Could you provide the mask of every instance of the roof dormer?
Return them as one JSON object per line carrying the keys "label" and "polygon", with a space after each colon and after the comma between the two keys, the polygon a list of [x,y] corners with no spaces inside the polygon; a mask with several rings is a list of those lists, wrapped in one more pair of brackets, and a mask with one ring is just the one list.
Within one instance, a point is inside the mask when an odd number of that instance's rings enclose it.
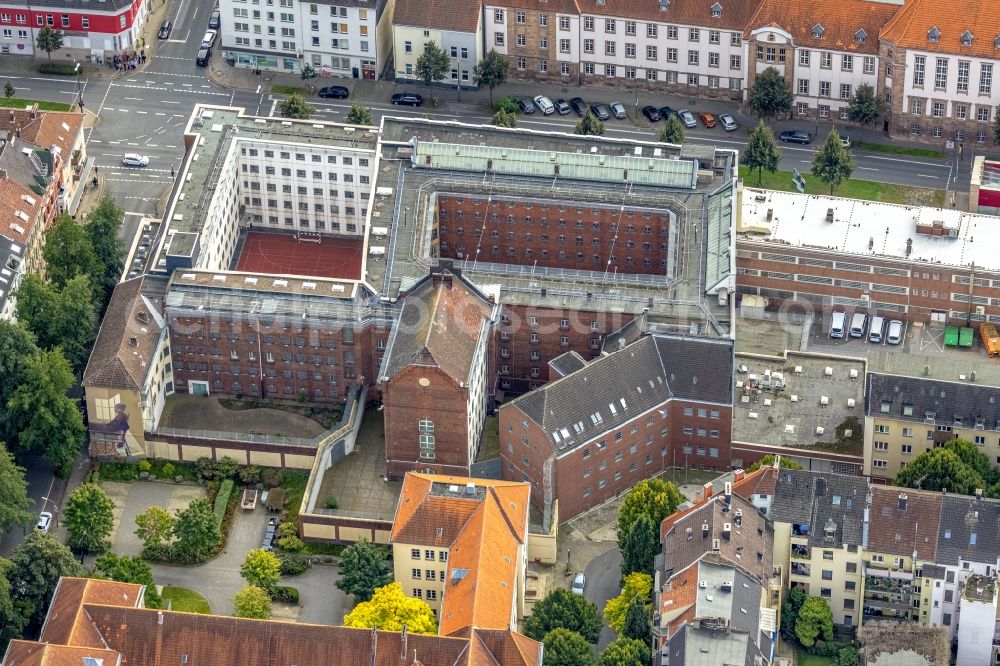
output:
{"label": "roof dormer", "polygon": [[722,17],[721,16],[723,8],[719,2],[717,2],[712,5],[711,10],[711,16],[714,18]]}
{"label": "roof dormer", "polygon": [[822,38],[825,32],[825,28],[821,23],[817,23],[812,27],[811,34],[813,38],[817,39]]}
{"label": "roof dormer", "polygon": [[864,44],[867,39],[867,32],[861,27],[854,35],[855,40],[857,44]]}
{"label": "roof dormer", "polygon": [[961,40],[961,46],[968,47],[972,46],[973,38],[973,34],[970,30],[966,30],[966,31],[962,33],[960,40]]}
{"label": "roof dormer", "polygon": [[939,29],[935,26],[928,31],[928,41],[932,43],[938,43],[940,40],[941,33]]}

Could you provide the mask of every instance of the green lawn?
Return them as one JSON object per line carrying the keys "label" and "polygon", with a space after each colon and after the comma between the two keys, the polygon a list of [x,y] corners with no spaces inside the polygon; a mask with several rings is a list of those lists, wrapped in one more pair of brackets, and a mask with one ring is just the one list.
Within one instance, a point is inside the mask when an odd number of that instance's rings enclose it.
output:
{"label": "green lawn", "polygon": [[167,586],[163,588],[162,597],[165,603],[170,600],[172,610],[177,611],[204,614],[210,614],[211,610],[208,601],[200,594],[190,589],[178,587]]}
{"label": "green lawn", "polygon": [[944,152],[939,150],[926,148],[917,148],[887,144],[883,144],[863,142],[860,142],[854,146],[857,149],[872,152],[876,152],[888,154],[939,159],[944,159],[946,156]]}
{"label": "green lawn", "polygon": [[303,94],[304,89],[300,87],[284,85],[273,85],[271,88],[272,93],[288,95],[295,94],[293,93]]}
{"label": "green lawn", "polygon": [[75,107],[71,104],[18,98],[14,97],[8,98],[4,97],[0,97],[0,107],[17,108],[22,109],[37,103],[40,110],[66,112],[70,111]]}
{"label": "green lawn", "polygon": [[[941,190],[883,183],[872,181],[849,179],[833,191],[835,196],[858,199],[911,205],[943,207],[945,203],[945,192]],[[773,173],[764,171],[760,187],[783,191],[796,191],[792,181],[792,172],[779,170]],[[805,193],[829,195],[829,187],[806,170],[800,172],[806,184]],[[749,174],[746,167],[740,166],[740,175],[746,186],[757,187],[757,172]]]}
{"label": "green lawn", "polygon": [[488,416],[485,420],[483,428],[482,437],[479,454],[477,460],[488,460],[499,456],[499,425],[497,416]]}
{"label": "green lawn", "polygon": [[809,654],[803,651],[797,650],[795,662],[796,666],[833,666],[835,662],[833,658]]}

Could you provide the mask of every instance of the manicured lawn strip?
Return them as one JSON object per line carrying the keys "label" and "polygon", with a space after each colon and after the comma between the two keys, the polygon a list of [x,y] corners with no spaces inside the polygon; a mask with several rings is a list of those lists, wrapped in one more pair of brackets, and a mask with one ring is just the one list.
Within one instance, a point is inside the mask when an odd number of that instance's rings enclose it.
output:
{"label": "manicured lawn strip", "polygon": [[833,658],[810,654],[800,650],[796,650],[796,666],[834,666],[834,660]]}
{"label": "manicured lawn strip", "polygon": [[304,90],[302,88],[294,86],[283,85],[277,84],[279,85],[273,85],[271,88],[272,93],[288,95],[295,94],[293,93],[303,94]]}
{"label": "manicured lawn strip", "polygon": [[69,112],[75,107],[70,104],[38,100],[23,99],[14,97],[10,98],[0,97],[0,107],[24,109],[37,103],[40,111],[48,111]]}
{"label": "manicured lawn strip", "polygon": [[200,594],[190,589],[178,587],[167,586],[163,588],[162,596],[165,608],[167,600],[170,600],[172,610],[176,611],[205,614],[210,614],[211,610],[208,601]]}
{"label": "manicured lawn strip", "polygon": [[[945,194],[943,190],[939,190],[862,180],[850,179],[834,190],[834,196],[865,200],[912,205],[922,205],[943,207],[945,203]],[[778,170],[772,174],[764,170],[760,188],[783,191],[796,191],[792,181],[792,172]],[[805,182],[805,194],[829,195],[829,187],[806,170],[800,172]],[[746,186],[757,187],[757,172],[749,173],[747,168],[740,166],[740,175]]]}
{"label": "manicured lawn strip", "polygon": [[946,155],[943,151],[927,148],[918,148],[885,144],[863,142],[859,142],[854,146],[858,150],[888,154],[939,159],[946,159]]}

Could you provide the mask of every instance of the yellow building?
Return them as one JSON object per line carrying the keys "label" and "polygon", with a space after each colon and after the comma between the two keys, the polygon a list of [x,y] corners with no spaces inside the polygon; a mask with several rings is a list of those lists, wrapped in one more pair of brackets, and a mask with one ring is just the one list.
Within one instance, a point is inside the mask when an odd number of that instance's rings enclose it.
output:
{"label": "yellow building", "polygon": [[516,629],[524,610],[530,486],[525,483],[416,473],[410,472],[405,476],[390,538],[393,550],[394,576],[407,594],[425,600],[437,614],[440,635],[449,635],[471,626],[487,629]]}

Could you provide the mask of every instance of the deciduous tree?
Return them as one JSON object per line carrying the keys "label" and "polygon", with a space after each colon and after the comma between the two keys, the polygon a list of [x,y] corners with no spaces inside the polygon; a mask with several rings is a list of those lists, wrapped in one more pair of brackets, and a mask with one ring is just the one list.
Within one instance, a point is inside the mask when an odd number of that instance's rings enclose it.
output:
{"label": "deciduous tree", "polygon": [[5,84],[4,89],[4,93],[5,97],[9,99],[9,98],[13,97],[16,91],[12,83],[8,80]]}
{"label": "deciduous tree", "polygon": [[15,526],[28,527],[36,520],[35,516],[30,510],[34,501],[28,497],[24,469],[17,465],[13,457],[4,444],[0,441],[0,534]]}
{"label": "deciduous tree", "polygon": [[782,152],[776,141],[773,133],[769,127],[761,120],[755,128],[751,130],[749,134],[747,147],[741,156],[741,163],[750,171],[757,170],[757,186],[761,186],[763,170],[772,173],[776,171],[780,162]]}
{"label": "deciduous tree", "polygon": [[274,589],[281,577],[281,559],[272,552],[257,548],[247,552],[240,569],[240,574],[249,585],[259,587],[269,592]]}
{"label": "deciduous tree", "polygon": [[84,576],[84,570],[68,547],[60,543],[53,535],[36,530],[32,530],[20,545],[15,548],[11,556],[12,565],[7,574],[15,607],[20,615],[35,627],[40,627],[47,611],[55,588],[61,576]]}
{"label": "deciduous tree", "polygon": [[17,292],[16,312],[19,320],[36,338],[39,346],[48,351],[59,347],[75,373],[81,371],[85,366],[96,327],[96,313],[93,288],[87,275],[80,274],[70,278],[60,290],[55,284],[42,282],[35,274],[26,276]]}
{"label": "deciduous tree", "polygon": [[84,228],[66,212],[57,217],[52,227],[46,231],[43,254],[46,264],[46,276],[51,283],[60,289],[72,278],[82,274],[91,277],[99,274],[103,268],[98,259],[90,238]]}
{"label": "deciduous tree", "polygon": [[793,94],[790,85],[776,68],[768,67],[762,72],[758,74],[748,96],[748,105],[751,111],[761,119],[771,117],[778,114],[786,114],[791,111],[793,100]]}
{"label": "deciduous tree", "polygon": [[157,590],[150,565],[139,556],[123,556],[112,553],[106,553],[95,560],[95,572],[108,579],[121,582],[141,584],[145,586],[144,601],[146,608],[162,608],[162,600]]}
{"label": "deciduous tree", "polygon": [[651,523],[648,515],[640,514],[638,518],[631,526],[621,545],[622,558],[621,571],[623,576],[636,572],[652,575],[655,556],[659,549],[658,528]]}
{"label": "deciduous tree", "polygon": [[211,505],[205,499],[199,499],[191,502],[187,508],[177,512],[173,533],[177,540],[173,547],[173,552],[181,561],[190,562],[200,561],[209,555],[221,540],[221,533]]}
{"label": "deciduous tree", "polygon": [[36,45],[39,50],[46,52],[49,60],[51,60],[51,53],[60,49],[63,47],[63,36],[62,32],[47,25],[39,29],[36,38]]}
{"label": "deciduous tree", "polygon": [[451,61],[447,53],[432,39],[425,43],[423,51],[416,61],[415,71],[417,76],[428,86],[445,78],[451,66]]}
{"label": "deciduous tree", "polygon": [[495,112],[492,118],[493,124],[500,127],[512,128],[516,127],[517,121],[517,113],[508,111],[501,109]]}
{"label": "deciduous tree", "polygon": [[673,513],[684,498],[673,483],[657,478],[639,481],[630,491],[626,497],[620,510],[617,524],[619,547],[621,547],[631,528],[640,515],[646,515],[652,525],[657,530],[665,517]]}
{"label": "deciduous tree", "polygon": [[25,614],[23,608],[16,604],[11,591],[11,585],[8,579],[8,573],[13,567],[13,563],[9,560],[0,557],[0,650],[6,651],[6,645],[12,639],[21,637],[24,629],[28,623],[28,618]]}
{"label": "deciduous tree", "polygon": [[98,293],[100,303],[107,303],[115,286],[118,282],[123,268],[123,254],[119,235],[124,217],[124,210],[118,206],[110,196],[105,196],[100,201],[97,207],[88,215],[85,230],[98,263],[99,272],[91,275],[92,286]]}
{"label": "deciduous tree", "polygon": [[592,647],[585,638],[575,631],[562,628],[556,628],[547,633],[543,639],[544,653],[544,662],[546,666],[593,666],[595,662],[595,655]]}
{"label": "deciduous tree", "polygon": [[110,546],[109,538],[114,526],[114,504],[100,486],[94,483],[86,483],[79,486],[70,494],[63,516],[63,523],[69,534],[68,546],[77,552],[98,553],[106,551]]}
{"label": "deciduous tree", "polygon": [[506,83],[509,73],[509,61],[493,48],[474,66],[473,79],[477,86],[489,88],[490,106],[493,107],[493,92],[496,87]]}
{"label": "deciduous tree", "polygon": [[297,119],[308,119],[315,112],[315,108],[307,103],[301,94],[297,93],[292,93],[285,99],[280,102],[278,106],[279,115],[283,117]]}
{"label": "deciduous tree", "polygon": [[865,126],[870,125],[885,114],[885,104],[870,84],[864,83],[857,86],[848,104],[848,118],[853,121]]}
{"label": "deciduous tree", "polygon": [[[755,462],[746,469],[747,474],[763,467],[770,467],[773,465],[775,456],[770,453]],[[788,456],[780,456],[779,467],[782,469],[801,470],[804,468]]]}
{"label": "deciduous tree", "polygon": [[626,611],[624,623],[622,629],[621,637],[635,639],[640,641],[644,644],[649,644],[650,640],[652,619],[650,606],[646,604],[646,600],[637,596],[632,598]]}
{"label": "deciduous tree", "polygon": [[26,360],[39,354],[34,335],[19,323],[0,319],[0,441],[5,441],[12,451],[18,449],[18,428],[12,421],[10,412],[5,408],[17,388],[24,382]]}
{"label": "deciduous tree", "polygon": [[536,640],[542,640],[547,633],[557,628],[564,628],[578,633],[591,643],[597,643],[601,628],[601,621],[596,606],[579,595],[574,594],[563,588],[556,588],[535,605],[530,616],[524,621],[524,634]]}
{"label": "deciduous tree", "polygon": [[795,624],[795,634],[801,644],[806,647],[811,647],[819,637],[827,641],[832,639],[833,626],[831,609],[826,600],[821,597],[808,597],[802,605],[798,613]]}
{"label": "deciduous tree", "polygon": [[233,600],[235,612],[235,617],[261,619],[269,619],[271,615],[272,600],[265,589],[249,584],[234,596]]}
{"label": "deciduous tree", "polygon": [[920,453],[898,473],[894,483],[899,486],[912,487],[937,491],[945,489],[953,493],[968,495],[973,494],[976,488],[983,487],[984,480],[976,471],[964,462],[955,451],[946,447],[939,447]]}
{"label": "deciduous tree", "polygon": [[660,131],[658,137],[660,141],[673,144],[680,144],[684,142],[685,138],[685,129],[676,113],[671,113],[667,119],[666,124]]}
{"label": "deciduous tree", "polygon": [[801,587],[792,587],[786,594],[784,601],[781,606],[781,632],[785,639],[790,641],[794,639],[795,635],[795,624],[798,613],[806,599],[806,595]]}
{"label": "deciduous tree", "polygon": [[346,119],[347,123],[359,125],[372,125],[372,118],[370,108],[365,106],[359,102],[353,102]]}
{"label": "deciduous tree", "polygon": [[172,538],[175,522],[175,518],[164,508],[157,506],[151,506],[135,517],[136,526],[135,535],[143,541],[143,554],[148,557],[162,557],[162,547]]}
{"label": "deciduous tree", "polygon": [[340,576],[336,583],[337,587],[344,592],[353,596],[356,603],[370,601],[375,589],[383,587],[392,581],[392,569],[387,560],[387,554],[384,547],[373,545],[362,538],[342,551],[339,563]]}
{"label": "deciduous tree", "polygon": [[633,573],[625,576],[623,588],[621,593],[607,602],[604,611],[604,616],[610,626],[617,634],[622,635],[627,611],[633,599],[638,598],[644,604],[649,602],[652,585],[652,577],[643,573]]}
{"label": "deciduous tree", "polygon": [[830,194],[833,195],[834,188],[850,177],[856,166],[854,161],[847,149],[843,145],[839,134],[835,128],[831,131],[822,147],[815,153],[811,173],[830,186]]}
{"label": "deciduous tree", "polygon": [[620,637],[608,645],[598,659],[598,666],[648,666],[650,659],[650,651],[649,642],[624,637]]}
{"label": "deciduous tree", "polygon": [[406,596],[398,582],[394,582],[375,590],[371,600],[359,604],[348,614],[344,618],[344,626],[372,629],[376,628],[391,631],[400,631],[405,624],[408,632],[423,634],[435,634],[437,630],[436,620],[430,607],[422,600]]}
{"label": "deciduous tree", "polygon": [[605,125],[588,110],[582,119],[576,125],[574,129],[574,133],[581,135],[603,135],[605,130]]}

